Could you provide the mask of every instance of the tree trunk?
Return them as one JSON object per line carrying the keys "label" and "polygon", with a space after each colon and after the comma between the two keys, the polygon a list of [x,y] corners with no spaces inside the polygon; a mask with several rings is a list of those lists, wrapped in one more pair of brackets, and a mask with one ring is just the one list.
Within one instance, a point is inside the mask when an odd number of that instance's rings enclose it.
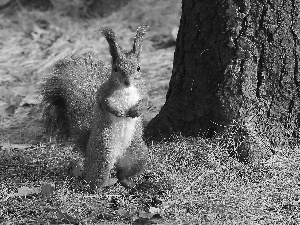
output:
{"label": "tree trunk", "polygon": [[299,26],[299,15],[300,3],[293,0],[281,1],[257,0],[182,0],[182,14],[174,58],[173,70],[165,103],[160,112],[148,125],[145,131],[145,139],[157,141],[175,134],[198,136],[198,135],[211,137],[234,124],[238,126],[239,135],[250,137],[258,137],[279,145],[297,135],[299,111],[299,40],[300,33]]}
{"label": "tree trunk", "polygon": [[89,2],[88,9],[88,13],[96,15],[102,16],[102,17],[110,15],[113,12],[122,7],[126,5],[130,0],[95,0],[89,1],[91,0],[85,0]]}

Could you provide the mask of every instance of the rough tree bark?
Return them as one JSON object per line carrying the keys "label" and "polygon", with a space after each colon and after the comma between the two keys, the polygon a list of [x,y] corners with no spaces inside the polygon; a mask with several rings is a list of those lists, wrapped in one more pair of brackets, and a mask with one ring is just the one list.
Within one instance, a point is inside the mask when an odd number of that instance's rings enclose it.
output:
{"label": "rough tree bark", "polygon": [[295,0],[278,1],[272,0],[182,0],[182,14],[174,58],[173,71],[165,103],[160,112],[148,125],[145,131],[146,140],[159,140],[170,137],[174,133],[191,136],[201,135],[210,137],[214,134],[218,133],[234,124],[240,127],[239,132],[242,136],[259,138],[273,144],[280,144],[297,136],[298,130],[299,104],[299,53],[299,39],[300,35],[299,18],[300,2]]}

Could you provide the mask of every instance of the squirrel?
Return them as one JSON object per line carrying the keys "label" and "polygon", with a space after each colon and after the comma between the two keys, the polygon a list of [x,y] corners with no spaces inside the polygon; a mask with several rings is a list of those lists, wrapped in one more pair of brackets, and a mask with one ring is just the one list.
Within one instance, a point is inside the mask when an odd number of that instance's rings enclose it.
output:
{"label": "squirrel", "polygon": [[148,150],[143,140],[143,113],[146,109],[148,100],[146,85],[140,69],[140,56],[142,44],[148,26],[144,25],[137,28],[131,51],[122,51],[111,28],[105,28],[101,30],[109,45],[110,54],[112,58],[111,65],[106,65],[100,60],[89,55],[73,56],[63,59],[56,63],[41,86],[42,101],[45,106],[43,116],[46,132],[51,135],[57,134],[61,140],[71,139],[75,146],[80,149],[85,158],[84,167],[84,179],[89,182],[92,188],[105,186],[109,181],[110,171],[115,168],[118,181],[126,188],[134,188],[135,184],[128,178],[141,171],[146,161]]}

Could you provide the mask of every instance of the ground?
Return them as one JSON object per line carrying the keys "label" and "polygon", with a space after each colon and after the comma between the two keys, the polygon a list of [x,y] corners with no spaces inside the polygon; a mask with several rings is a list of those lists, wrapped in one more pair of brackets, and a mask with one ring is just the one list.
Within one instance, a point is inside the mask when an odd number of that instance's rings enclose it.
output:
{"label": "ground", "polygon": [[173,142],[157,144],[150,146],[149,162],[143,173],[135,178],[137,182],[148,179],[156,186],[143,191],[132,193],[117,184],[90,194],[83,180],[76,178],[78,171],[70,171],[70,161],[80,158],[80,154],[74,152],[68,143],[58,144],[44,135],[41,120],[41,111],[38,87],[43,78],[48,67],[61,58],[73,53],[89,51],[99,54],[109,63],[107,43],[99,32],[101,27],[110,26],[115,31],[122,47],[130,48],[136,27],[142,23],[148,23],[150,27],[143,47],[141,67],[148,84],[150,100],[146,118],[146,123],[157,114],[164,103],[173,66],[174,42],[170,33],[178,27],[180,16],[180,2],[172,0],[162,1],[134,1],[106,18],[82,18],[74,13],[66,13],[65,9],[56,7],[46,11],[30,10],[23,7],[7,14],[0,15],[0,123],[0,222],[6,224],[198,224],[300,224],[300,159],[299,148],[277,147],[274,151],[276,155],[256,163],[245,165],[228,156],[227,148],[217,141],[198,138],[174,138]]}

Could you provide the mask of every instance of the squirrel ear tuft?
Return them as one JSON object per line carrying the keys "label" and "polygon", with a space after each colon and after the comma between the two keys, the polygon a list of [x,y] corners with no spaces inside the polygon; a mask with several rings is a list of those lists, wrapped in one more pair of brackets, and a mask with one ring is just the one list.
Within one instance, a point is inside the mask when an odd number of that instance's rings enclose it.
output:
{"label": "squirrel ear tuft", "polygon": [[111,28],[107,27],[105,27],[100,30],[102,34],[103,34],[107,41],[109,45],[110,51],[110,53],[112,57],[113,62],[115,62],[117,58],[121,56],[122,55],[122,51],[116,39],[116,38],[115,34]]}
{"label": "squirrel ear tuft", "polygon": [[134,39],[133,49],[133,53],[138,57],[139,57],[141,50],[143,40],[146,34],[146,32],[149,26],[144,24],[140,26],[137,29]]}

